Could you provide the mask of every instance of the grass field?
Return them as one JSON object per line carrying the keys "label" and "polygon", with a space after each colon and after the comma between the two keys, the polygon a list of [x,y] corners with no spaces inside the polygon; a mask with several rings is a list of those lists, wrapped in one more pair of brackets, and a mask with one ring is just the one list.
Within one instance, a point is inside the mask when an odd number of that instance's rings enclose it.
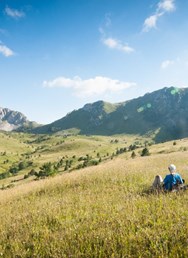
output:
{"label": "grass field", "polygon": [[[188,182],[188,154],[187,149],[188,139],[149,146],[151,155],[146,157],[140,157],[140,148],[136,149],[136,158],[131,158],[131,152],[127,152],[102,162],[97,166],[93,166],[67,173],[63,173],[51,178],[30,182],[24,181],[13,188],[0,191],[0,257],[111,257],[188,257],[188,212],[187,208],[188,196],[188,191],[175,193],[157,194],[148,191],[156,174],[161,174],[163,178],[167,172],[167,167],[170,163],[174,163],[185,180]],[[109,143],[109,138],[97,138],[92,143],[101,150],[106,144],[108,151],[113,151],[114,145]],[[84,150],[76,150],[80,155],[87,151],[86,146],[89,140],[84,138],[80,143]],[[44,157],[51,157],[52,150],[45,151]],[[32,143],[32,148],[36,148],[36,143]],[[59,146],[55,144],[51,147],[57,148]],[[125,140],[121,137],[123,146]],[[77,140],[70,137],[70,141]],[[70,155],[74,154],[70,148]],[[49,139],[51,145],[52,139]]]}
{"label": "grass field", "polygon": [[[0,177],[4,174],[6,174],[5,178],[0,181],[0,187],[14,186],[24,182],[22,181],[30,181],[35,178],[23,178],[33,169],[36,171],[40,171],[40,167],[47,162],[51,162],[53,164],[57,164],[60,160],[64,160],[58,169],[58,173],[63,173],[65,170],[66,162],[71,162],[71,166],[65,171],[71,171],[75,169],[79,166],[82,167],[84,159],[88,156],[88,165],[100,161],[110,160],[113,155],[115,155],[119,148],[128,148],[131,144],[138,143],[144,146],[144,142],[152,140],[147,138],[143,138],[136,136],[124,136],[126,135],[112,137],[96,136],[82,136],[50,135],[36,135],[20,133],[0,133]],[[19,162],[30,162],[31,165],[23,167],[14,173],[9,173],[11,167],[19,167]]]}

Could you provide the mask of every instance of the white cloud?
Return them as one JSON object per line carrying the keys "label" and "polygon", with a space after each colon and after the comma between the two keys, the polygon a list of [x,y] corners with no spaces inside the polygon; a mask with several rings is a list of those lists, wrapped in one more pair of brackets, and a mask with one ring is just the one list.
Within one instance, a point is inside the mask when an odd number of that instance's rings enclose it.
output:
{"label": "white cloud", "polygon": [[15,53],[9,48],[5,45],[4,46],[1,42],[0,45],[0,53],[4,55],[5,57],[9,57],[15,55]]}
{"label": "white cloud", "polygon": [[112,22],[111,21],[111,14],[109,13],[108,12],[105,16],[105,23],[103,27],[99,27],[99,31],[101,35],[101,42],[106,46],[111,49],[113,49],[124,52],[125,53],[130,53],[135,51],[134,49],[127,44],[123,43],[119,40],[111,37],[108,37],[106,34],[106,29],[110,26]]}
{"label": "white cloud", "polygon": [[163,0],[158,3],[156,10],[154,14],[145,19],[143,27],[143,31],[146,32],[153,28],[156,28],[156,26],[158,19],[166,13],[170,12],[175,11],[176,7],[175,6],[175,0]]}
{"label": "white cloud", "polygon": [[128,53],[134,52],[134,49],[126,44],[122,44],[121,41],[117,40],[113,38],[106,38],[102,39],[103,44],[107,46],[107,47],[111,49],[115,49],[123,52]]}
{"label": "white cloud", "polygon": [[5,13],[9,16],[15,19],[17,19],[21,18],[25,16],[25,13],[23,11],[15,10],[17,9],[12,9],[8,7],[5,8]]}
{"label": "white cloud", "polygon": [[81,79],[81,78],[77,76],[72,79],[63,77],[54,78],[56,79],[49,81],[44,81],[43,84],[44,87],[53,88],[59,87],[64,88],[68,88],[72,89],[77,96],[82,97],[91,97],[94,95],[101,95],[111,93],[117,93],[133,86],[136,86],[136,83],[132,82],[123,82],[118,80],[114,80],[109,78],[100,76],[96,76],[95,78],[91,78],[86,80]]}
{"label": "white cloud", "polygon": [[174,64],[175,64],[175,61],[171,60],[166,60],[162,62],[161,67],[163,69],[165,69]]}
{"label": "white cloud", "polygon": [[158,19],[161,15],[163,15],[162,13],[158,13],[158,14],[153,15],[147,18],[146,19],[144,22],[144,26],[143,31],[147,32],[148,31],[153,28],[156,28],[156,24]]}
{"label": "white cloud", "polygon": [[164,1],[160,1],[158,4],[158,9],[165,12],[170,12],[175,10],[176,9],[175,6],[174,0],[162,0]]}
{"label": "white cloud", "polygon": [[116,40],[112,38],[106,38],[108,39],[104,39],[103,42],[104,44],[110,48],[118,48],[118,44],[117,40]]}

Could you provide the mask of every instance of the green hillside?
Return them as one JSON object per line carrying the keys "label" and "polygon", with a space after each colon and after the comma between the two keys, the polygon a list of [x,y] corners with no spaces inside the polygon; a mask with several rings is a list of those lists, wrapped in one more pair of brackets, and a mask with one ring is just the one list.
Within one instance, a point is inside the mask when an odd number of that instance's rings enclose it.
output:
{"label": "green hillside", "polygon": [[52,133],[64,130],[76,129],[79,134],[93,135],[93,134],[108,136],[116,134],[133,134],[142,135],[153,134],[153,140],[159,142],[176,139],[183,138],[188,136],[188,88],[180,89],[173,87],[165,88],[145,95],[141,97],[117,104],[112,104],[101,101],[96,102],[91,104],[87,104],[83,107],[68,114],[64,117],[50,124],[34,129],[33,132],[38,133]]}
{"label": "green hillside", "polygon": [[40,125],[34,122],[30,122],[23,114],[17,111],[12,111],[8,109],[1,109],[3,115],[0,120],[0,130],[8,131],[27,132],[37,134],[45,134],[74,135],[94,135],[111,136],[119,134],[146,136],[152,136],[152,140],[156,142],[161,142],[188,137],[188,88],[183,88],[170,87],[145,94],[144,96],[120,103],[113,104],[108,102],[100,101],[93,103],[86,104],[81,108],[77,110],[74,110],[58,120],[46,125]]}
{"label": "green hillside", "polygon": [[46,163],[51,163],[51,169],[54,174],[64,173],[90,166],[97,165],[102,162],[105,162],[124,152],[128,152],[131,145],[134,145],[139,148],[145,146],[145,142],[149,143],[153,142],[148,138],[142,138],[138,136],[133,136],[119,135],[110,137],[100,136],[89,136],[60,134],[46,135],[38,135],[22,133],[5,133],[1,132],[0,137],[0,187],[14,186],[24,182],[27,182],[36,179],[36,175]]}
{"label": "green hillside", "polygon": [[[187,207],[188,191],[178,193],[156,194],[149,191],[152,182],[156,174],[161,174],[163,178],[167,172],[167,167],[170,163],[174,163],[185,180],[188,182],[187,157],[188,139],[148,146],[150,156],[140,157],[142,148],[136,148],[136,158],[131,158],[131,152],[126,152],[100,163],[98,166],[92,166],[69,173],[63,173],[48,179],[22,183],[13,188],[0,191],[0,240],[0,253],[2,257],[92,257],[188,257],[187,241],[188,229],[187,218],[188,214]],[[98,137],[81,137],[77,139],[71,138],[67,142],[66,151],[73,153],[72,147],[75,146],[77,153],[89,152],[88,145],[91,140],[94,148],[98,147],[106,149],[107,144],[109,152],[113,150],[113,146],[118,143],[111,142],[111,137]],[[45,136],[32,136],[24,135],[25,140],[32,142],[33,148],[39,147],[44,142],[46,146],[52,145],[52,149],[58,151],[60,146],[56,145],[60,138]],[[52,158],[52,150],[47,149],[40,153],[46,158]],[[122,135],[120,142],[125,140]]]}
{"label": "green hillside", "polygon": [[[138,135],[125,135],[103,136],[69,135],[60,133],[49,135],[38,135],[22,133],[6,133],[0,132],[0,187],[3,189],[8,187],[12,187],[38,179],[47,177],[52,175],[68,173],[80,169],[105,163],[116,158],[120,155],[125,154],[127,159],[130,159],[133,151],[139,156],[144,148],[147,147],[151,149],[154,143],[152,139],[152,135],[145,137],[141,137]],[[182,151],[187,149],[187,146],[181,141],[181,147],[171,144],[169,149],[161,147],[159,148],[160,144],[154,146],[159,149],[158,152],[165,153],[178,150]]]}

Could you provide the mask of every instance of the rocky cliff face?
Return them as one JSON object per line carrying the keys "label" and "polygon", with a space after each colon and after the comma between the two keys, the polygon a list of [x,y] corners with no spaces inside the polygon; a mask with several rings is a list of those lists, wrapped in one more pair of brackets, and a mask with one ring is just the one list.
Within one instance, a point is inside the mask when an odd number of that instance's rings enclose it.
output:
{"label": "rocky cliff face", "polygon": [[7,108],[1,108],[0,106],[0,130],[7,131],[19,130],[21,127],[23,131],[27,126],[27,129],[32,128],[34,123],[35,122],[30,122],[25,115],[24,115],[20,112],[17,111],[13,111]]}

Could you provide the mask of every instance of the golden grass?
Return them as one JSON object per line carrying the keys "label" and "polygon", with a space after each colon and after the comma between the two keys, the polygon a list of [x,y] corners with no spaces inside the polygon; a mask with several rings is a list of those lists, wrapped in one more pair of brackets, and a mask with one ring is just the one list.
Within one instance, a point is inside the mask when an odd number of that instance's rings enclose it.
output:
{"label": "golden grass", "polygon": [[164,177],[167,172],[167,166],[174,162],[184,178],[188,181],[187,152],[174,152],[167,154],[154,155],[147,157],[139,157],[127,160],[127,153],[111,161],[106,162],[96,167],[92,167],[44,180],[31,182],[27,184],[23,184],[11,189],[0,192],[0,256],[7,257],[96,257],[188,257],[188,224],[187,220],[188,214],[187,206],[188,196],[187,192],[163,194],[151,194],[148,190],[156,174],[160,174]]}

